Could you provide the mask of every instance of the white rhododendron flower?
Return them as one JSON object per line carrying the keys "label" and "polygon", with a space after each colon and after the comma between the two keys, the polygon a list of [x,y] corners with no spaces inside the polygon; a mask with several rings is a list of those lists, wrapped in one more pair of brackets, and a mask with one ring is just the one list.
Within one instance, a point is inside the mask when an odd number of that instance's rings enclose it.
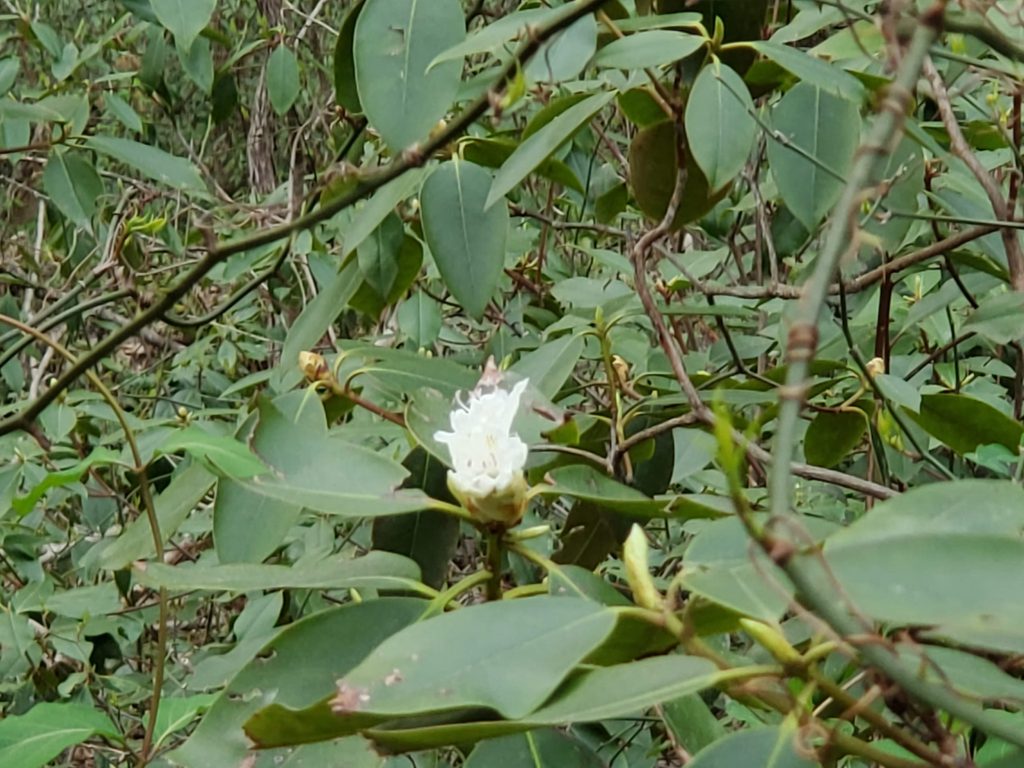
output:
{"label": "white rhododendron flower", "polygon": [[521,380],[509,390],[502,389],[489,381],[486,372],[484,379],[467,397],[460,393],[450,416],[451,432],[439,431],[434,434],[435,440],[448,446],[452,469],[448,472],[449,487],[470,513],[485,522],[512,525],[518,522],[525,507],[526,484],[523,472],[528,452],[527,446],[511,428],[529,380]]}

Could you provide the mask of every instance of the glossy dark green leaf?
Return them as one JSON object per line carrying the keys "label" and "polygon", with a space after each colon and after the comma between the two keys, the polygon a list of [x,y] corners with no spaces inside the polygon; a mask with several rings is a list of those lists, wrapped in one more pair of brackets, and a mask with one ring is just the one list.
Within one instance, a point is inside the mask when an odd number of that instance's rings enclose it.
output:
{"label": "glossy dark green leaf", "polygon": [[354,50],[355,28],[358,17],[365,0],[356,0],[349,7],[341,26],[335,46],[333,57],[333,70],[336,101],[351,113],[360,113],[362,109],[357,86],[355,72]]}
{"label": "glossy dark green leaf", "polygon": [[[460,533],[459,521],[453,515],[428,510],[374,519],[372,537],[373,548],[408,556],[422,568],[424,583],[439,589],[445,581]],[[419,488],[433,498],[454,502],[447,488],[447,471],[444,465],[421,447],[412,451],[402,464],[411,474],[405,486]]]}
{"label": "glossy dark green leaf", "polygon": [[868,428],[868,417],[860,410],[855,408],[850,410],[819,412],[810,423],[805,434],[804,443],[804,453],[807,461],[812,464],[824,467],[835,467],[859,445]]}
{"label": "glossy dark green leaf", "polygon": [[393,213],[387,216],[376,230],[357,247],[357,259],[361,273],[368,284],[382,297],[388,297],[398,275],[399,256],[405,237],[405,232],[401,219]]}
{"label": "glossy dark green leaf", "polygon": [[441,276],[455,300],[473,317],[480,318],[493,295],[504,265],[506,240],[508,232],[508,212],[504,203],[487,208],[483,203],[492,187],[492,175],[483,168],[456,158],[438,167],[424,183],[421,198],[424,234]]}
{"label": "glossy dark green leaf", "polygon": [[1024,427],[1007,415],[985,402],[966,395],[943,393],[922,395],[919,413],[909,412],[910,417],[934,437],[961,455],[973,452],[981,445],[999,444],[1016,453],[1024,433]]}

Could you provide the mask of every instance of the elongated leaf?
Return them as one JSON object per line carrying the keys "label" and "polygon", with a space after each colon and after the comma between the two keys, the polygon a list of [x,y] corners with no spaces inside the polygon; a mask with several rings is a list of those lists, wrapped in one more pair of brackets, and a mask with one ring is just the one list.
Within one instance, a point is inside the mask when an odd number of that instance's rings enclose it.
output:
{"label": "elongated leaf", "polygon": [[218,474],[234,478],[247,478],[266,472],[267,468],[245,445],[230,437],[212,434],[197,426],[193,426],[172,433],[161,443],[160,451],[168,454],[184,451]]}
{"label": "elongated leaf", "polygon": [[605,46],[595,55],[593,62],[594,66],[624,69],[632,69],[654,67],[675,62],[692,54],[705,45],[705,40],[699,36],[676,31],[664,30],[652,30],[632,34],[614,41]]}
{"label": "elongated leaf", "polygon": [[588,747],[568,734],[552,729],[542,729],[520,734],[512,735],[483,742],[475,748],[465,763],[465,768],[492,768],[497,765],[506,768],[544,768],[548,766],[562,766],[574,768],[605,768],[606,763]]}
{"label": "elongated leaf", "polygon": [[[174,534],[187,517],[216,482],[215,476],[201,465],[196,463],[179,472],[155,499],[155,508],[161,534],[166,539]],[[154,544],[149,521],[145,516],[141,516],[129,524],[114,543],[105,549],[99,557],[99,566],[108,570],[120,570],[133,561],[155,556]]]}
{"label": "elongated leaf", "polygon": [[483,208],[488,209],[504,196],[525,178],[560,146],[568,140],[596,114],[614,98],[615,93],[608,92],[594,94],[566,110],[522,143],[503,165],[495,177]]}
{"label": "elongated leaf", "polygon": [[[255,712],[272,701],[291,707],[305,707],[330,694],[337,679],[350,671],[387,637],[416,620],[426,607],[423,601],[409,598],[384,598],[320,612],[287,627],[265,646],[265,650],[234,677],[186,743],[171,755],[173,762],[188,768],[220,768],[242,765],[252,746],[242,729],[243,723]],[[287,754],[271,752],[270,756],[284,759]],[[345,753],[344,741],[337,745],[338,752]],[[312,765],[330,764],[313,761]]]}
{"label": "elongated leaf", "polygon": [[816,768],[818,763],[803,756],[804,750],[797,741],[797,734],[793,728],[773,726],[735,732],[725,736],[697,754],[689,765],[693,768],[735,768],[739,766],[762,766],[766,768]]}
{"label": "elongated leaf", "polygon": [[809,463],[824,467],[833,467],[839,464],[860,442],[868,428],[868,422],[864,413],[858,410],[836,412],[821,412],[816,415],[809,426],[805,435],[804,448],[805,457]]}
{"label": "elongated leaf", "polygon": [[216,0],[150,0],[150,7],[160,23],[174,35],[177,46],[184,50],[188,50],[197,36],[209,23],[216,5]]}
{"label": "elongated leaf", "polygon": [[141,584],[152,587],[163,587],[173,590],[202,590],[244,592],[275,589],[407,589],[418,581],[420,574],[418,566],[407,558],[392,553],[372,552],[362,557],[352,559],[334,558],[302,566],[291,566],[256,564],[230,564],[213,566],[165,565],[161,563],[137,563],[134,569],[135,580]]}
{"label": "elongated leaf", "polygon": [[512,41],[522,37],[530,26],[543,25],[553,17],[565,12],[560,8],[539,8],[516,11],[496,19],[466,36],[465,40],[438,54],[428,66],[428,71],[447,61],[460,61],[467,56],[477,54],[494,52]]}
{"label": "elongated leaf", "polygon": [[1024,428],[1016,421],[987,403],[966,395],[943,393],[922,395],[919,413],[909,412],[910,417],[934,437],[961,455],[973,452],[981,445],[992,444],[1002,445],[1011,451],[1016,452],[1024,435]]}
{"label": "elongated leaf", "polygon": [[599,506],[629,514],[651,517],[659,516],[667,506],[667,502],[653,499],[635,489],[620,483],[589,465],[577,464],[553,469],[548,475],[553,484],[542,487],[541,492],[547,495],[565,495],[589,501]]}
{"label": "elongated leaf", "polygon": [[843,70],[796,48],[769,41],[755,41],[741,44],[753,48],[796,76],[809,85],[815,86],[835,96],[858,102],[864,97],[865,89],[861,82]]}
{"label": "elongated leaf", "polygon": [[[1024,588],[1024,574],[1019,567],[1024,549],[1019,533],[1024,527],[1024,490],[1009,481],[966,480],[922,486],[878,505],[852,525],[828,538],[824,557],[843,590],[858,610],[875,619],[898,624],[942,624],[983,626],[993,617],[1023,617],[1016,597]],[[869,557],[873,567],[863,568]]]}
{"label": "elongated leaf", "polygon": [[435,57],[463,40],[465,33],[465,23],[460,3],[455,0],[367,0],[355,24],[354,55],[356,79],[360,101],[367,118],[389,146],[396,153],[423,140],[448,110],[455,97],[461,75],[461,60],[443,62],[428,71],[428,67]]}
{"label": "elongated leaf", "polygon": [[260,404],[260,429],[265,431],[266,448],[261,442],[260,455],[271,467],[271,473],[252,479],[247,488],[253,492],[329,514],[358,517],[383,515],[420,510],[428,506],[428,500],[422,493],[396,490],[408,474],[401,466],[382,455],[353,444],[300,430],[270,402],[265,401]]}
{"label": "elongated leaf", "polygon": [[120,741],[121,737],[107,715],[100,710],[81,704],[69,704],[44,702],[34,705],[25,715],[4,717],[0,722],[0,763],[7,768],[37,768],[46,764],[66,749],[82,742],[97,734],[101,734],[116,741]]}
{"label": "elongated leaf", "polygon": [[103,192],[103,185],[99,175],[91,164],[79,155],[62,151],[54,151],[49,157],[43,177],[43,188],[57,207],[66,217],[79,226],[91,231],[92,227],[91,220],[97,209],[97,203]]}
{"label": "elongated leaf", "polygon": [[1001,294],[991,295],[982,300],[981,304],[971,315],[961,329],[964,333],[973,332],[981,335],[998,344],[1006,344],[1024,338],[1024,294],[1014,291],[1010,291]]}
{"label": "elongated leaf", "polygon": [[850,165],[859,139],[860,121],[858,109],[854,103],[809,84],[801,83],[790,90],[776,106],[772,116],[773,129],[782,137],[768,143],[769,161],[783,200],[787,206],[809,231],[813,231],[835,204],[842,192],[844,176]]}
{"label": "elongated leaf", "polygon": [[[333,715],[326,700],[301,716],[276,706],[267,707],[247,722],[245,731],[261,746],[275,746],[339,736],[394,717],[477,707],[486,707],[508,717],[523,717],[546,700],[571,670],[609,635],[615,624],[615,612],[590,602],[572,598],[539,597],[521,601],[489,603],[462,609],[411,626],[383,642],[365,661],[339,681],[335,709],[345,716]],[[503,664],[491,663],[499,657]]]}
{"label": "elongated leaf", "polygon": [[350,112],[358,114],[362,111],[355,76],[354,50],[355,26],[365,0],[356,0],[349,7],[340,29],[334,51],[333,66],[335,93],[337,102]]}
{"label": "elongated leaf", "polygon": [[715,61],[702,69],[695,82],[687,102],[685,121],[687,138],[694,160],[704,173],[711,190],[719,190],[730,181],[743,169],[756,138],[757,127],[753,117],[754,105],[746,86],[738,74],[730,68]]}
{"label": "elongated leaf", "polygon": [[504,204],[486,208],[482,202],[492,186],[491,174],[480,166],[456,159],[439,166],[424,183],[421,198],[424,234],[440,273],[453,296],[471,317],[481,317],[494,292],[503,269],[508,228],[508,211]]}
{"label": "elongated leaf", "polygon": [[267,61],[266,72],[266,80],[267,94],[272,107],[278,115],[284,115],[292,106],[298,97],[300,89],[300,75],[298,62],[294,53],[284,45],[278,45]]}
{"label": "elongated leaf", "polygon": [[89,455],[70,466],[46,473],[45,477],[35,485],[24,495],[12,500],[11,507],[19,516],[24,516],[31,512],[35,505],[49,490],[77,482],[91,467],[114,464],[120,461],[120,456],[107,448],[97,447]]}
{"label": "elongated leaf", "polygon": [[205,192],[205,184],[196,167],[188,160],[168,153],[154,146],[127,139],[105,136],[91,136],[86,141],[86,146],[134,168],[150,178],[182,191]]}

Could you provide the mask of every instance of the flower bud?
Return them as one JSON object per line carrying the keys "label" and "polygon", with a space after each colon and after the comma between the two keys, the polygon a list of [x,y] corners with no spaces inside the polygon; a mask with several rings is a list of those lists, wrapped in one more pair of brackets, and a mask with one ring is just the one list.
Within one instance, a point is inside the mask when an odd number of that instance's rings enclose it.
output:
{"label": "flower bud", "polygon": [[330,375],[329,369],[326,360],[320,355],[316,353],[308,351],[301,351],[298,357],[299,367],[303,373],[310,382],[319,382],[327,380]]}
{"label": "flower bud", "polygon": [[866,363],[865,367],[869,376],[873,378],[878,375],[885,373],[885,363],[883,359],[876,356]]}
{"label": "flower bud", "polygon": [[650,574],[648,563],[648,554],[649,550],[646,536],[639,525],[634,524],[623,546],[623,559],[626,569],[626,575],[627,581],[633,593],[634,601],[642,607],[659,611],[662,607],[662,597],[656,587]]}

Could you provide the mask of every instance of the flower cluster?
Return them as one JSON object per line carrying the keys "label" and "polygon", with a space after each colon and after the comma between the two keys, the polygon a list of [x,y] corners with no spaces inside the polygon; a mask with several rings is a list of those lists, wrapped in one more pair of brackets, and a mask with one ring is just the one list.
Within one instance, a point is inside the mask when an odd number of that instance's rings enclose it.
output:
{"label": "flower cluster", "polygon": [[450,415],[451,432],[437,431],[433,438],[449,448],[452,469],[448,472],[449,488],[468,511],[481,522],[509,527],[519,522],[525,508],[527,487],[523,472],[528,452],[527,446],[511,428],[529,380],[521,380],[509,390],[502,389],[486,376],[468,396],[460,394]]}

